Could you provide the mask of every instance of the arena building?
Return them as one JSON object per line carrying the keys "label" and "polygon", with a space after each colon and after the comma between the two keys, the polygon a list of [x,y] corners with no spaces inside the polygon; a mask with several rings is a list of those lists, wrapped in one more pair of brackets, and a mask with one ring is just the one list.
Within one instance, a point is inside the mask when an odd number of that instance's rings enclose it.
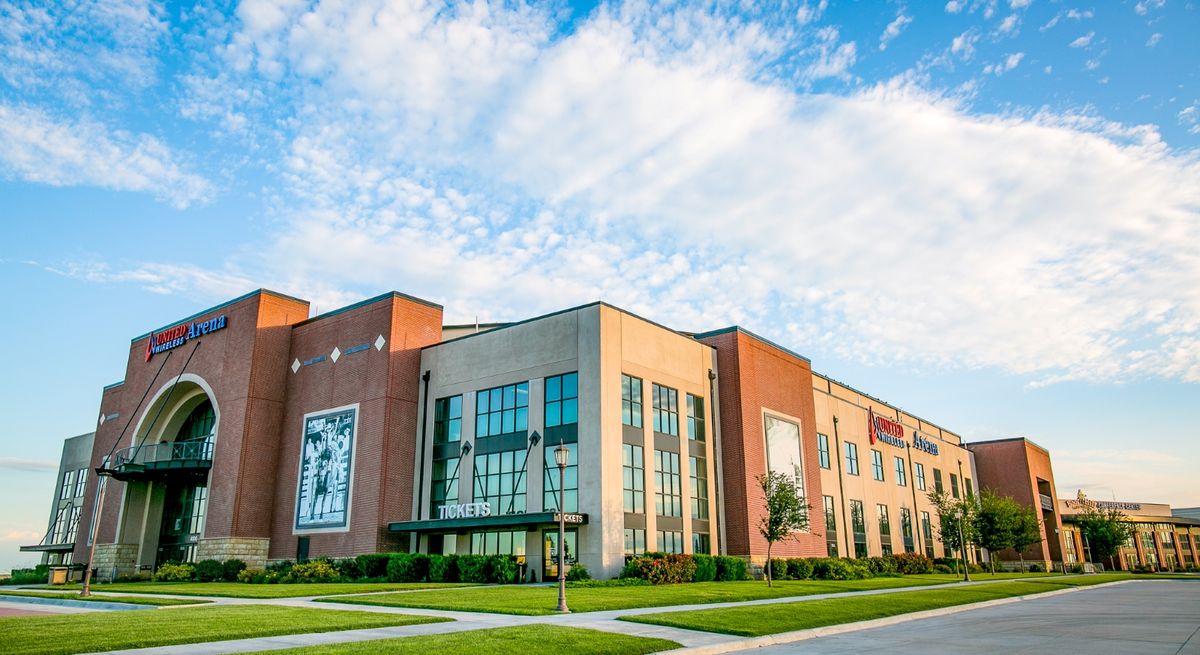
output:
{"label": "arena building", "polygon": [[[515,323],[445,326],[440,305],[394,292],[310,318],[308,302],[261,289],[131,340],[124,380],[104,389],[89,466],[102,474],[87,476],[72,557],[84,562],[95,535],[94,566],[101,578],[152,569],[164,561],[238,558],[257,568],[272,560],[394,551],[516,554],[528,580],[554,577],[559,513],[570,525],[563,547],[568,562],[582,562],[598,578],[617,575],[626,556],[651,551],[730,554],[762,564],[767,546],[757,531],[763,508],[757,477],[770,470],[792,475],[810,503],[809,529],[774,547],[778,556],[870,556],[906,552],[946,555],[935,535],[937,516],[926,494],[934,489],[972,497],[983,472],[983,451],[965,446],[958,434],[813,371],[809,359],[738,327],[698,334],[675,331],[600,301]],[[552,450],[562,445],[571,452],[561,486]]]}
{"label": "arena building", "polygon": [[[1065,562],[1092,562],[1123,570],[1145,567],[1158,571],[1172,571],[1191,566],[1200,568],[1200,519],[1176,515],[1168,504],[1092,500],[1080,496],[1074,499],[1058,500],[1064,528]],[[1116,510],[1135,528],[1134,536],[1122,546],[1110,562],[1094,556],[1077,523],[1080,515],[1091,510],[1107,511]]]}

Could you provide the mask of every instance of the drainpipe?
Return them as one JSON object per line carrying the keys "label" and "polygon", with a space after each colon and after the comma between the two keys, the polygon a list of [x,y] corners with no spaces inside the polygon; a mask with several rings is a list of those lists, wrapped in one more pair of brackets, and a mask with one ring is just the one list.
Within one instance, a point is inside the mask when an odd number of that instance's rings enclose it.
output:
{"label": "drainpipe", "polygon": [[715,472],[714,495],[718,525],[714,535],[717,541],[717,554],[726,554],[725,519],[725,513],[722,500],[723,468],[722,452],[720,438],[719,418],[717,402],[717,374],[710,368],[708,372],[710,391],[709,395],[711,430]]}
{"label": "drainpipe", "polygon": [[[416,489],[417,493],[416,506],[412,516],[416,520],[420,520],[424,505],[424,472],[426,457],[426,439],[428,411],[429,384],[431,377],[431,371],[427,370],[422,374],[423,390],[420,435],[420,441],[418,461],[418,481]],[[410,552],[416,551],[418,546],[416,542],[419,538],[416,532],[410,535]]]}
{"label": "drainpipe", "polygon": [[852,527],[847,518],[847,511],[846,509],[848,502],[845,496],[842,463],[842,449],[840,442],[838,427],[839,423],[838,417],[834,415],[833,419],[835,448],[834,456],[838,464],[838,480],[839,486],[840,502],[843,518],[843,530],[847,537],[847,556],[854,552],[853,545],[853,536]]}

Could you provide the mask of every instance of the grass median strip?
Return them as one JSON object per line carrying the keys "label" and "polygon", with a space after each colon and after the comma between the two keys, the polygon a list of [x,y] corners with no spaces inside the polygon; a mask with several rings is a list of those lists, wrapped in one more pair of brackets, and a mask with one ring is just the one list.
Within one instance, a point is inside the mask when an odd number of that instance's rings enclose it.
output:
{"label": "grass median strip", "polygon": [[423,616],[257,605],[249,606],[185,608],[161,612],[105,612],[50,616],[0,618],[0,655],[59,655],[270,636],[396,626],[437,622],[445,619]]}
{"label": "grass median strip", "polygon": [[[389,591],[407,591],[472,586],[460,583],[306,583],[284,584],[254,584],[231,582],[209,582],[205,583],[187,582],[176,583],[164,582],[136,582],[95,585],[93,591],[107,592],[248,598],[269,599],[342,594],[359,594]],[[78,588],[77,584],[66,588]]]}
{"label": "grass median strip", "polygon": [[672,641],[578,628],[542,625],[523,626],[381,640],[376,640],[268,651],[259,655],[400,655],[434,653],[441,655],[498,655],[518,652],[524,655],[560,655],[565,652],[574,655],[597,653],[609,655],[640,655],[679,648],[680,644]]}
{"label": "grass median strip", "polygon": [[[878,578],[850,581],[778,581],[772,588],[760,581],[693,583],[673,585],[612,587],[580,587],[568,589],[568,600],[572,612],[587,612],[663,606],[717,603],[854,591],[945,584],[951,580],[919,576],[910,576],[899,578]],[[557,588],[550,586],[510,586],[455,590],[451,593],[385,594],[317,599],[322,602],[345,603],[427,609],[531,615],[547,615],[556,613]]]}
{"label": "grass median strip", "polygon": [[1103,583],[1132,578],[1127,575],[1099,575],[1077,578],[1047,578],[1016,582],[997,582],[992,584],[933,589],[880,595],[815,600],[795,603],[785,603],[650,614],[620,617],[621,620],[694,630],[752,637],[875,619],[922,611]]}
{"label": "grass median strip", "polygon": [[187,605],[213,602],[208,600],[198,599],[180,599],[143,596],[115,595],[94,595],[82,598],[77,592],[45,592],[23,591],[0,591],[0,601],[4,596],[42,598],[91,602],[103,602],[120,603],[155,606],[166,606]]}

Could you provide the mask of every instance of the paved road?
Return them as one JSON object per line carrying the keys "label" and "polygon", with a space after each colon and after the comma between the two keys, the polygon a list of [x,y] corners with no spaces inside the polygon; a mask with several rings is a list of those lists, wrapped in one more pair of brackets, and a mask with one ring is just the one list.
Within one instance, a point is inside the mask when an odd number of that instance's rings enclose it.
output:
{"label": "paved road", "polygon": [[1189,581],[1144,581],[1081,590],[1077,592],[908,622],[879,628],[747,651],[756,655],[803,654],[918,653],[922,655],[959,655],[1003,653],[1120,654],[1200,654],[1200,583]]}

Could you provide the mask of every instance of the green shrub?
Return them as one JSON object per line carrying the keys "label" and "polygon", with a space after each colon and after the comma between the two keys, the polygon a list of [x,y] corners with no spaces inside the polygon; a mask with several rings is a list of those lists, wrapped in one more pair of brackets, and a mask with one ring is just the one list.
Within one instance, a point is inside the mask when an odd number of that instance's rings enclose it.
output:
{"label": "green shrub", "polygon": [[194,576],[197,581],[204,582],[210,582],[222,580],[224,572],[221,562],[213,559],[206,559],[196,563],[194,566]]}
{"label": "green shrub", "polygon": [[872,575],[878,575],[886,573],[897,573],[897,566],[895,560],[889,557],[869,557],[859,561],[864,563]]}
{"label": "green shrub", "polygon": [[933,569],[933,573],[945,574],[949,574],[955,572],[950,566],[943,564],[934,564]]}
{"label": "green shrub", "polygon": [[[1039,573],[1045,572],[1045,568],[1041,564],[1035,563],[1028,566],[1028,572]],[[981,570],[977,565],[969,565],[968,568],[969,571],[974,573],[981,572]],[[980,570],[976,570],[974,569],[980,569]]]}
{"label": "green shrub", "polygon": [[566,574],[565,579],[572,582],[591,580],[590,574],[585,565],[578,562],[571,565]]}
{"label": "green shrub", "polygon": [[871,577],[871,573],[866,564],[857,560],[830,558],[819,558],[813,560],[813,577],[817,579],[842,580],[852,580],[863,579]]}
{"label": "green shrub", "polygon": [[[968,572],[975,574],[980,574],[984,572],[984,568],[980,565],[975,563],[968,563]],[[1040,565],[1037,570],[1041,570]]]}
{"label": "green shrub", "polygon": [[653,584],[674,584],[694,581],[696,570],[696,563],[692,556],[687,554],[673,554],[659,557],[642,557],[636,558],[627,563],[622,572],[622,577],[644,579]]}
{"label": "green shrub", "polygon": [[461,582],[482,584],[488,582],[488,562],[484,555],[462,555],[458,557],[458,563],[459,579]]}
{"label": "green shrub", "polygon": [[164,582],[180,582],[189,581],[193,578],[195,571],[194,567],[190,564],[168,562],[159,566],[154,575],[155,581]]}
{"label": "green shrub", "polygon": [[801,558],[793,558],[787,560],[788,574],[791,579],[802,580],[811,578],[813,574],[813,564],[809,559]]}
{"label": "green shrub", "polygon": [[332,561],[333,567],[337,570],[339,577],[346,581],[353,581],[358,580],[364,577],[357,558],[345,558]]}
{"label": "green shrub", "polygon": [[[770,574],[771,580],[787,580],[791,576],[789,576],[787,560],[783,559],[774,558],[769,561]],[[767,573],[764,570],[764,575]]]}
{"label": "green shrub", "polygon": [[907,575],[911,575],[932,573],[934,569],[934,561],[930,558],[923,554],[915,553],[902,553],[889,556],[893,563],[897,572]]}
{"label": "green shrub", "polygon": [[0,585],[31,584],[46,583],[49,576],[49,565],[43,564],[39,564],[32,568],[12,569],[10,577],[0,581]]}
{"label": "green shrub", "polygon": [[593,579],[568,582],[568,586],[572,588],[588,588],[611,587],[646,586],[651,586],[650,582],[646,580],[637,578],[617,578],[609,580],[597,580]]}
{"label": "green shrub", "polygon": [[250,569],[246,568],[238,572],[236,581],[241,583],[256,584],[263,584],[266,580],[267,572],[261,569]]}
{"label": "green shrub", "polygon": [[387,574],[387,567],[392,553],[367,553],[359,555],[355,558],[358,564],[362,577],[371,578],[384,578]]}
{"label": "green shrub", "polygon": [[459,582],[458,559],[458,555],[430,555],[429,581],[434,582]]}
{"label": "green shrub", "polygon": [[716,556],[716,581],[739,581],[749,579],[747,568],[747,562],[742,558],[731,556]]}
{"label": "green shrub", "polygon": [[430,556],[422,553],[398,553],[392,554],[387,566],[387,578],[389,582],[415,583],[428,581],[430,568]]}
{"label": "green shrub", "polygon": [[301,583],[306,582],[313,583],[336,582],[340,577],[329,559],[318,559],[294,565],[284,581],[292,583]]}
{"label": "green shrub", "polygon": [[695,582],[708,582],[716,579],[717,571],[716,557],[706,554],[696,554],[692,556],[696,566],[696,571],[693,580]]}
{"label": "green shrub", "polygon": [[229,582],[233,582],[238,580],[239,573],[247,568],[246,563],[239,559],[230,559],[222,562],[222,580]]}
{"label": "green shrub", "polygon": [[510,555],[489,555],[486,561],[485,570],[487,581],[496,583],[507,584],[511,584],[517,581],[518,569],[516,558]]}
{"label": "green shrub", "polygon": [[118,583],[133,583],[144,582],[153,580],[153,575],[146,573],[134,573],[136,574],[120,575],[114,578],[113,582]]}
{"label": "green shrub", "polygon": [[276,560],[278,561],[269,562],[266,566],[266,571],[276,573],[281,577],[287,575],[295,564],[292,560]]}

